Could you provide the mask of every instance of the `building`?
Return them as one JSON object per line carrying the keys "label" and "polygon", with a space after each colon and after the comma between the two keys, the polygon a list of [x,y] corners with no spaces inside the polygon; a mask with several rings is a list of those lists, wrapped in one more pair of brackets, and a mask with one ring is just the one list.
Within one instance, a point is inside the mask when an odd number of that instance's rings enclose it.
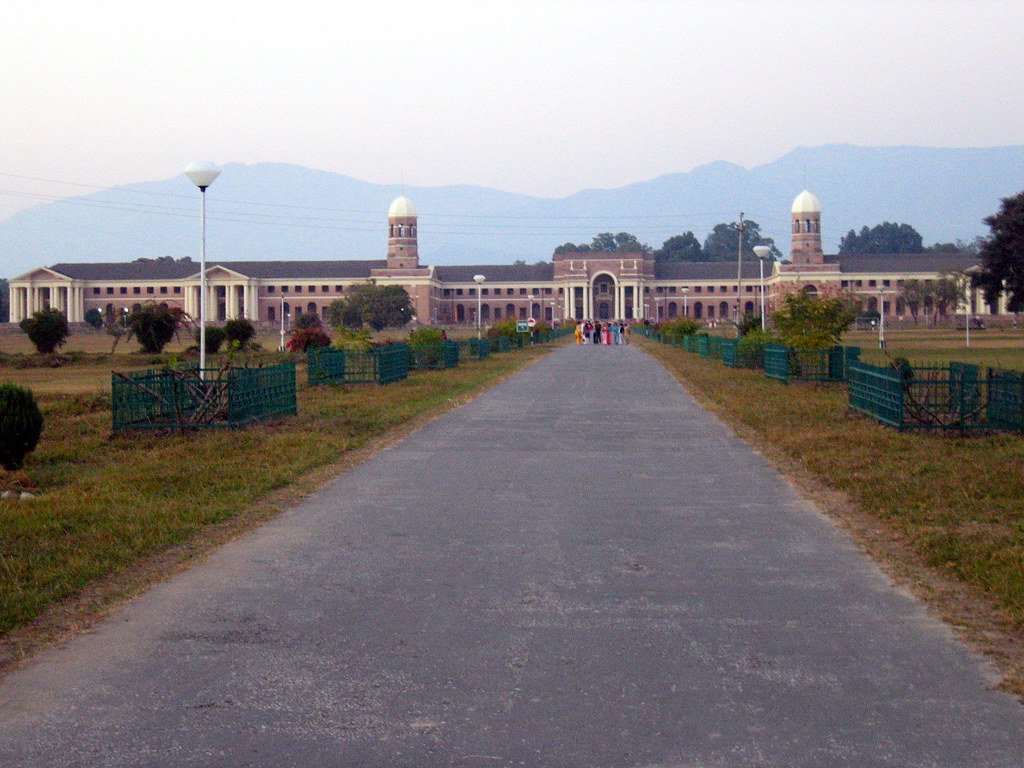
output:
{"label": "building", "polygon": [[[384,259],[357,261],[210,261],[207,266],[207,317],[216,321],[241,318],[276,326],[301,314],[322,314],[326,306],[368,280],[404,287],[410,294],[417,322],[428,324],[476,324],[478,310],[484,324],[512,316],[557,322],[583,318],[663,321],[683,316],[710,322],[734,319],[738,313],[759,313],[762,285],[769,312],[786,293],[851,294],[866,312],[881,311],[894,318],[909,314],[899,290],[907,280],[930,281],[951,270],[961,273],[977,266],[976,257],[953,253],[847,256],[826,255],[821,246],[821,204],[806,190],[793,200],[791,255],[788,262],[761,264],[756,261],[703,263],[657,263],[650,253],[557,252],[550,262],[531,265],[423,266],[418,251],[418,215],[412,202],[402,195],[390,205],[387,223],[387,251]],[[16,323],[40,309],[53,307],[65,312],[70,322],[84,322],[87,312],[118,313],[152,301],[198,317],[200,296],[199,264],[167,258],[127,263],[64,263],[38,268],[10,281],[11,323]],[[1005,299],[990,307],[973,296],[972,313],[1004,314]],[[926,320],[934,319],[939,309],[926,302],[921,311]],[[966,311],[963,306],[946,312]]]}

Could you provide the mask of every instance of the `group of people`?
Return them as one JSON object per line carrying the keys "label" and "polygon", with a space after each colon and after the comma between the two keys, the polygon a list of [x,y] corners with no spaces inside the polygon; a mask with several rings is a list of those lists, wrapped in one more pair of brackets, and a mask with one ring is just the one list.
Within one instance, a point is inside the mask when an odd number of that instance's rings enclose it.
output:
{"label": "group of people", "polygon": [[628,344],[629,328],[624,322],[620,321],[607,322],[603,324],[598,321],[585,320],[578,323],[575,328],[575,334],[576,344]]}

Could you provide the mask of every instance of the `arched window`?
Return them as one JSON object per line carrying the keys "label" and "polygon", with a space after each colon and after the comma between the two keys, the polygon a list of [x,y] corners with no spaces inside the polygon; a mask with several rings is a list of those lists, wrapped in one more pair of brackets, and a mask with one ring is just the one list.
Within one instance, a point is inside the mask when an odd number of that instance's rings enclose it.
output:
{"label": "arched window", "polygon": [[481,305],[481,312],[480,316],[481,318],[481,322],[490,322],[490,307],[486,304]]}
{"label": "arched window", "polygon": [[276,309],[272,306],[268,306],[267,317],[269,322],[274,322],[276,319]]}
{"label": "arched window", "polygon": [[670,319],[677,317],[677,306],[675,302],[669,302],[668,307],[668,316]]}
{"label": "arched window", "polygon": [[707,318],[711,319],[715,318],[715,307],[712,303],[707,306]]}
{"label": "arched window", "polygon": [[692,307],[693,315],[695,319],[701,319],[703,316],[703,303],[698,301],[694,303]]}
{"label": "arched window", "polygon": [[755,302],[749,301],[744,305],[744,315],[750,315],[755,312],[754,303]]}
{"label": "arched window", "polygon": [[464,305],[458,304],[456,307],[456,322],[460,323],[464,323],[466,319],[466,314]]}
{"label": "arched window", "polygon": [[506,305],[506,317],[514,317],[516,313],[516,308],[514,304],[510,303]]}
{"label": "arched window", "polygon": [[501,319],[502,313],[500,306],[496,306],[494,309],[494,320],[496,321]]}
{"label": "arched window", "polygon": [[719,303],[719,318],[726,319],[729,317],[729,306],[727,302],[724,301]]}
{"label": "arched window", "polygon": [[315,316],[317,315],[317,304],[311,301],[307,306],[307,310],[308,314]]}

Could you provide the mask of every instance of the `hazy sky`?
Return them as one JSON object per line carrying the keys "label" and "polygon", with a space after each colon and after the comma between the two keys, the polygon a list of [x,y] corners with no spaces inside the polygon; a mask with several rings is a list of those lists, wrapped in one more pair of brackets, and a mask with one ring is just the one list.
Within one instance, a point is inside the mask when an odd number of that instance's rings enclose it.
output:
{"label": "hazy sky", "polygon": [[616,187],[724,159],[749,167],[772,161],[795,147],[835,143],[977,147],[1024,143],[1024,1],[812,1],[665,0],[352,2],[8,0],[0,9],[0,219],[39,201],[120,184],[171,178],[196,158],[222,163],[289,162],[377,182],[415,185],[472,184],[555,198],[589,187]]}

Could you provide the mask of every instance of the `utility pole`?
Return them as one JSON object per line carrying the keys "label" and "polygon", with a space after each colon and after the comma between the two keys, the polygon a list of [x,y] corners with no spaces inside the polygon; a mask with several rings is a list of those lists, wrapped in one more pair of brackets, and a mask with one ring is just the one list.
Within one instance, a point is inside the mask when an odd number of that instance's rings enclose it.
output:
{"label": "utility pole", "polygon": [[737,338],[739,334],[739,324],[741,320],[742,286],[742,256],[745,227],[744,222],[744,213],[741,211],[739,215],[737,262],[737,292],[735,320],[737,329]]}

